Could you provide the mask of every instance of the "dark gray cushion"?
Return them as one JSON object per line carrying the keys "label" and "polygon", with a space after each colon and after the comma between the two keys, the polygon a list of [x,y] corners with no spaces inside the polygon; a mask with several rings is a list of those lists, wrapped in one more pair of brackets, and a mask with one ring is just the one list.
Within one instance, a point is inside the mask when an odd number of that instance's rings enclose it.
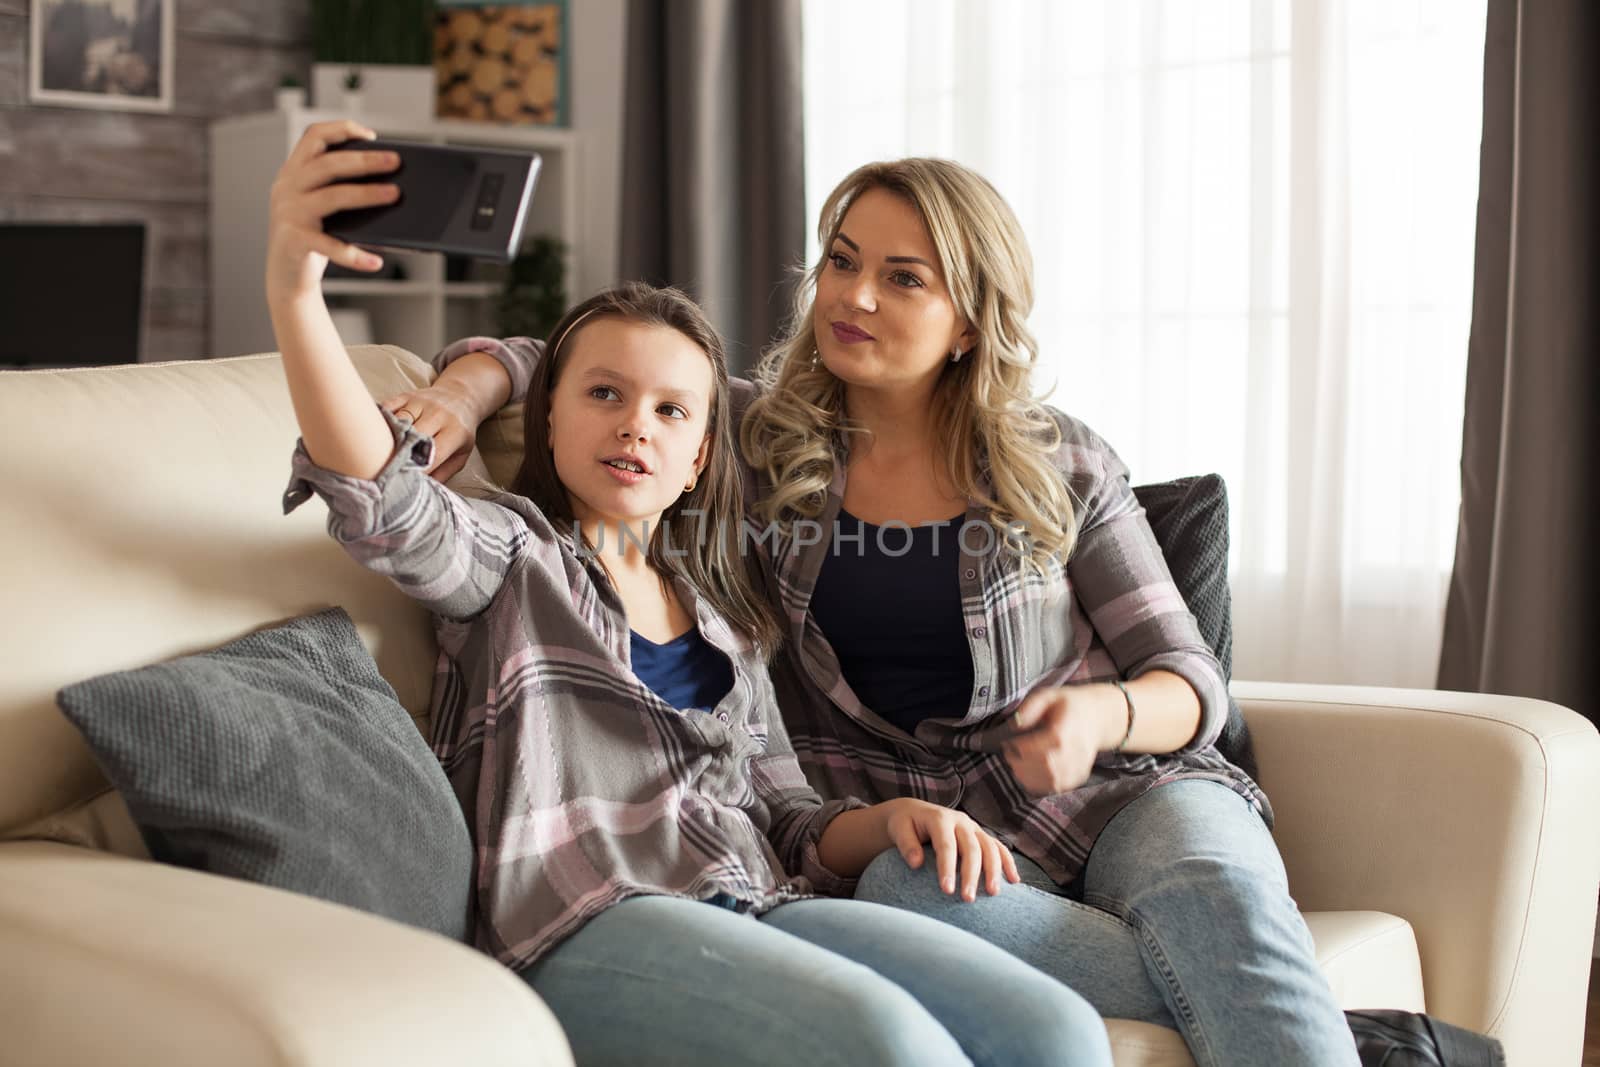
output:
{"label": "dark gray cushion", "polygon": [[135,670],[104,675],[60,690],[57,703],[86,739],[108,779],[121,793],[156,860],[283,888],[364,910],[468,941],[472,848],[465,820],[441,767],[364,646],[345,611],[331,609],[244,637],[214,650]]}
{"label": "dark gray cushion", "polygon": [[[1221,664],[1225,680],[1231,679],[1231,598],[1227,577],[1229,542],[1228,510],[1225,484],[1219,475],[1205,474],[1133,488],[1144,509],[1177,586],[1196,619],[1202,637],[1213,650]],[[1223,756],[1256,779],[1257,770],[1248,730],[1237,702],[1230,695],[1228,717],[1216,746]]]}

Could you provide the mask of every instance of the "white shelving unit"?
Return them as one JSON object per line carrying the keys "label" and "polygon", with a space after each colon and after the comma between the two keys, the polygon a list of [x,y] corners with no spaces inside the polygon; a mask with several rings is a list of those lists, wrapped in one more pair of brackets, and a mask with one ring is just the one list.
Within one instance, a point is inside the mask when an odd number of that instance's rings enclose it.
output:
{"label": "white shelving unit", "polygon": [[[221,119],[211,126],[211,354],[218,357],[276,350],[265,300],[264,273],[270,186],[284,160],[309,124],[347,116],[335,111],[302,107]],[[383,250],[384,261],[402,263],[406,279],[327,278],[322,289],[330,307],[356,307],[368,312],[375,342],[397,344],[426,359],[451,340],[470,334],[495,332],[494,309],[505,267],[485,261],[473,261],[470,281],[446,281],[444,255]],[[542,155],[541,171],[524,230],[524,243],[544,234],[566,243],[566,289],[569,294],[585,292],[575,254],[579,244],[579,143],[571,130],[450,120],[420,120],[365,112],[356,118],[383,137],[440,143],[533,149]]]}

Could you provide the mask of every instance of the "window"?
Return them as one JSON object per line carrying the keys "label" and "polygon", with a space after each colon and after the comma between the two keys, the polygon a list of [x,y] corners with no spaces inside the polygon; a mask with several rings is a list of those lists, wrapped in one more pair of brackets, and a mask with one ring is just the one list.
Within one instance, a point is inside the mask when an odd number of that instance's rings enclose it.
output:
{"label": "window", "polygon": [[809,0],[805,10],[806,167],[811,219],[836,181],[864,161],[908,155],[943,155],[974,167],[996,185],[1018,214],[1035,255],[1036,303],[1031,322],[1041,344],[1038,390],[1111,440],[1141,483],[1213,469],[1230,485],[1237,677],[1432,686],[1455,538],[1481,114],[1485,0],[1073,0],[874,0]]}

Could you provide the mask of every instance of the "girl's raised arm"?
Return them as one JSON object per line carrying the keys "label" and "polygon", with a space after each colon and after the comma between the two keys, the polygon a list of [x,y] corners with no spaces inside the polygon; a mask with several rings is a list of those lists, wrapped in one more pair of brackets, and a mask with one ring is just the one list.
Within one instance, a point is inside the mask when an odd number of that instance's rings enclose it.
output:
{"label": "girl's raised arm", "polygon": [[383,263],[379,257],[324,233],[323,219],[336,211],[395,202],[399,189],[391,183],[355,184],[342,179],[395,170],[399,162],[391,152],[329,151],[329,146],[354,138],[373,139],[377,134],[352,121],[341,120],[314,124],[307,129],[277,175],[271,190],[266,280],[266,295],[275,336],[282,354],[291,397],[307,451],[316,463],[338,473],[365,479],[374,478],[394,452],[394,436],[350,360],[322,297],[321,280],[330,259],[357,270],[377,270]]}

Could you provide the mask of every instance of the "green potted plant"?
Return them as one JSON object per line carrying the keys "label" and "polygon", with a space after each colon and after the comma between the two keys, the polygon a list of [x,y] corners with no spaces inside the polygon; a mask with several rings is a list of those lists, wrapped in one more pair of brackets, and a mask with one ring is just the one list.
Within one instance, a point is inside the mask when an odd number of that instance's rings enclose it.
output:
{"label": "green potted plant", "polygon": [[302,81],[295,75],[291,73],[285,73],[280,80],[276,95],[277,106],[281,110],[292,111],[306,106],[306,94]]}
{"label": "green potted plant", "polygon": [[432,38],[435,7],[433,0],[312,0],[312,56],[317,63],[379,65],[432,65]]}
{"label": "green potted plant", "polygon": [[500,336],[524,336],[544,340],[566,311],[565,272],[565,243],[553,237],[539,236],[530,241],[509,266],[497,306],[497,326]]}
{"label": "green potted plant", "polygon": [[312,0],[311,17],[314,99],[319,107],[338,106],[341,81],[352,70],[362,75],[365,103],[370,110],[407,118],[430,118],[434,115],[433,32],[436,6],[433,0]]}
{"label": "green potted plant", "polygon": [[359,68],[351,68],[343,78],[343,110],[349,114],[359,113],[362,109],[363,98],[362,94],[363,76]]}

